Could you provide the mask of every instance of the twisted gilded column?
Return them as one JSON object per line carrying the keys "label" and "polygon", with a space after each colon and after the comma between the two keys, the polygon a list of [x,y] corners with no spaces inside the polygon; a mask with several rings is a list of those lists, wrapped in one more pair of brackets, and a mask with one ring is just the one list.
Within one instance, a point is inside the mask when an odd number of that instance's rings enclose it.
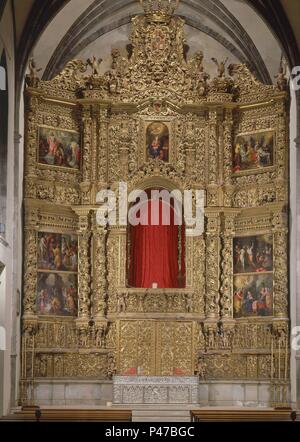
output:
{"label": "twisted gilded column", "polygon": [[95,183],[97,179],[97,162],[98,164],[97,157],[98,138],[99,130],[99,121],[101,122],[99,111],[99,107],[95,104],[92,108],[92,122],[91,127],[92,139],[92,143],[90,172],[90,178],[92,183]]}
{"label": "twisted gilded column", "polygon": [[105,226],[98,225],[96,221],[96,216],[94,216],[93,223],[93,282],[92,305],[92,312],[94,320],[103,319],[105,316],[106,311],[107,285],[107,271],[106,252],[106,248],[107,230]]}
{"label": "twisted gilded column", "polygon": [[26,89],[25,98],[25,125],[24,138],[26,149],[25,148],[24,165],[24,197],[29,198],[36,198],[36,170],[37,158],[38,132],[36,127],[38,118],[37,114],[37,110],[39,105],[39,99],[37,95],[33,92],[29,93]]}
{"label": "twisted gilded column", "polygon": [[232,179],[232,138],[233,118],[231,109],[226,109],[225,113],[225,117],[223,125],[223,176],[224,180],[223,199],[223,205],[226,207],[231,207],[232,197],[233,192]]}
{"label": "twisted gilded column", "polygon": [[86,321],[89,319],[90,313],[91,278],[91,264],[90,253],[91,241],[90,218],[89,208],[78,208],[73,210],[75,210],[79,216],[78,242],[78,304],[78,319]]}
{"label": "twisted gilded column", "polygon": [[288,200],[288,158],[286,154],[286,148],[289,144],[289,137],[287,127],[288,129],[289,124],[286,111],[286,105],[284,101],[277,104],[278,108],[277,132],[276,141],[276,156],[277,174],[275,186],[276,186],[276,193],[277,201],[281,201],[283,202]]}
{"label": "twisted gilded column", "polygon": [[278,318],[288,318],[288,278],[287,274],[288,262],[288,257],[287,253],[288,247],[288,237],[287,218],[287,214],[283,212],[282,205],[278,205],[273,212],[273,223],[274,245],[274,316]]}
{"label": "twisted gilded column", "polygon": [[233,240],[234,232],[235,228],[234,223],[235,218],[239,212],[235,210],[229,209],[224,209],[223,218],[223,223],[221,237],[221,275],[220,279],[221,283],[220,290],[220,311],[222,319],[231,319],[233,314],[232,306],[232,302],[233,268]]}
{"label": "twisted gilded column", "polygon": [[197,313],[203,317],[205,314],[205,242],[204,235],[194,237],[186,236],[188,248],[191,248],[192,253],[188,250],[185,251],[189,253],[186,255],[186,266],[187,282],[186,287],[194,287],[194,291],[196,299],[194,301],[196,308]]}
{"label": "twisted gilded column", "polygon": [[91,113],[91,108],[89,104],[83,108],[83,114],[82,118],[83,122],[83,132],[82,155],[83,158],[82,163],[82,183],[80,183],[81,193],[81,204],[90,204],[91,202],[90,187],[91,189],[91,161],[92,143],[93,123]]}
{"label": "twisted gilded column", "polygon": [[206,289],[205,308],[206,318],[218,318],[219,314],[219,259],[220,243],[219,239],[220,227],[220,215],[217,210],[207,209],[206,214],[207,221],[206,238]]}
{"label": "twisted gilded column", "polygon": [[24,266],[24,283],[23,304],[24,318],[33,316],[36,312],[36,302],[37,280],[37,241],[38,219],[38,210],[26,207],[25,218],[25,223]]}
{"label": "twisted gilded column", "polygon": [[97,169],[97,180],[100,187],[107,183],[108,179],[108,141],[109,143],[108,136],[108,130],[109,122],[108,113],[108,109],[107,105],[100,105],[99,112],[99,142],[97,164],[98,164]]}
{"label": "twisted gilded column", "polygon": [[37,329],[36,303],[37,289],[37,237],[39,214],[39,209],[29,207],[25,201],[25,233],[24,256],[24,273],[23,316],[22,337],[21,360],[20,393],[19,398],[22,405],[34,404],[34,366],[35,346],[34,339]]}
{"label": "twisted gilded column", "polygon": [[209,111],[209,147],[208,170],[208,175],[207,202],[208,206],[219,206],[218,195],[218,126],[217,128],[218,122],[217,110],[215,109]]}

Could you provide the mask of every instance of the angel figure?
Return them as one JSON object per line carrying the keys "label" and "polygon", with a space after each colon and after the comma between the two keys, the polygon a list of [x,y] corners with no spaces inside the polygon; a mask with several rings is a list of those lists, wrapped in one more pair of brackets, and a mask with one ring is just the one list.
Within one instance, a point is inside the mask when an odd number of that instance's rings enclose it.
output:
{"label": "angel figure", "polygon": [[126,310],[126,294],[119,294],[117,302],[117,307],[118,313],[124,313]]}
{"label": "angel figure", "polygon": [[278,74],[273,78],[277,79],[277,87],[280,91],[284,91],[286,90],[288,85],[287,76],[287,63],[282,56],[280,63],[280,66]]}
{"label": "angel figure", "polygon": [[26,77],[26,81],[28,86],[35,87],[37,86],[40,80],[38,74],[42,69],[43,68],[38,68],[36,67],[36,63],[33,57],[31,57],[29,61],[29,65],[28,66],[29,70],[29,74]]}
{"label": "angel figure", "polygon": [[87,60],[87,65],[89,65],[92,69],[92,75],[100,75],[100,66],[103,60],[101,58],[97,59],[94,55],[92,58]]}
{"label": "angel figure", "polygon": [[105,344],[105,326],[103,325],[101,325],[97,328],[96,333],[96,347],[100,348],[104,348]]}
{"label": "angel figure", "polygon": [[203,356],[199,356],[198,361],[198,365],[197,369],[198,375],[200,379],[205,380],[207,369],[207,365],[205,361]]}
{"label": "angel figure", "polygon": [[193,295],[190,293],[189,292],[186,296],[186,312],[188,313],[192,313],[193,309]]}
{"label": "angel figure", "polygon": [[110,353],[109,355],[108,353],[107,371],[107,375],[109,379],[112,379],[113,377],[116,373],[116,366],[115,357],[113,353]]}
{"label": "angel figure", "polygon": [[228,56],[224,61],[218,62],[219,61],[215,58],[210,59],[216,64],[217,68],[217,73],[219,78],[223,78],[225,75],[225,67],[228,60]]}

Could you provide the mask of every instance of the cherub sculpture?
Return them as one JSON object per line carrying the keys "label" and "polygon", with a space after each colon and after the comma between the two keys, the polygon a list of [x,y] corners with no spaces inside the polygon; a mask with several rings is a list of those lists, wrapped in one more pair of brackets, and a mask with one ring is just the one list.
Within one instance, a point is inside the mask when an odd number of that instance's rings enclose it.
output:
{"label": "cherub sculpture", "polygon": [[287,74],[287,63],[282,57],[281,59],[279,71],[277,75],[273,78],[277,79],[276,85],[277,83],[277,87],[280,91],[284,91],[286,90],[288,85]]}
{"label": "cherub sculpture", "polygon": [[92,69],[92,75],[100,75],[100,66],[103,60],[101,58],[97,59],[94,55],[92,58],[87,60],[87,65],[89,65]]}
{"label": "cherub sculpture", "polygon": [[33,87],[37,87],[38,84],[40,80],[38,74],[42,69],[43,68],[37,68],[36,63],[33,57],[31,57],[29,61],[29,65],[28,66],[29,70],[29,74],[26,77],[26,82],[28,86]]}
{"label": "cherub sculpture", "polygon": [[193,309],[193,295],[190,293],[189,292],[186,296],[186,309],[187,313],[192,313]]}
{"label": "cherub sculpture", "polygon": [[210,59],[216,64],[217,68],[217,73],[219,78],[223,78],[225,75],[225,67],[228,60],[228,56],[224,61],[218,62],[219,61],[215,58]]}
{"label": "cherub sculpture", "polygon": [[199,356],[198,361],[198,365],[197,370],[199,377],[199,378],[204,380],[206,376],[207,368],[207,364],[206,364],[203,356]]}
{"label": "cherub sculpture", "polygon": [[116,364],[115,357],[113,353],[110,353],[109,355],[108,353],[107,371],[107,375],[109,379],[112,379],[113,377],[116,373]]}
{"label": "cherub sculpture", "polygon": [[123,294],[119,294],[117,303],[117,307],[118,313],[124,313],[126,310],[126,298],[127,296],[124,292]]}

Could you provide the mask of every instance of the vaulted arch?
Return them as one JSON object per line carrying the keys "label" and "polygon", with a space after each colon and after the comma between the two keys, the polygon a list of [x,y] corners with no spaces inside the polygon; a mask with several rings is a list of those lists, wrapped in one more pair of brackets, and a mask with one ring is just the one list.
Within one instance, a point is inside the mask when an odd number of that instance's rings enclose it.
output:
{"label": "vaulted arch", "polygon": [[3,51],[0,62],[0,235],[5,235],[6,214],[7,194],[7,170],[8,148],[8,115],[9,110],[8,103],[8,94],[7,67],[6,55],[5,51]]}

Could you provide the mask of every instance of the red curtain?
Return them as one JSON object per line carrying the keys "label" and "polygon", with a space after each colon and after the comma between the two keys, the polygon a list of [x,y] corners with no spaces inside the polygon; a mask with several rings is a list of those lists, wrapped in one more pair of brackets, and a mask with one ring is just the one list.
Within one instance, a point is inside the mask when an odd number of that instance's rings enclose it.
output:
{"label": "red curtain", "polygon": [[[162,220],[163,201],[159,200],[159,225],[151,225],[151,200],[148,200],[148,225],[140,225],[130,227],[131,250],[129,276],[129,282],[130,286],[142,288],[151,288],[153,283],[157,283],[158,288],[177,288],[183,285],[183,275],[179,276],[178,256],[179,230],[182,226],[174,225],[174,209],[170,206],[170,225],[163,225]],[[181,234],[182,238],[181,242],[184,242],[184,234],[182,236],[183,228]],[[182,268],[184,273],[184,265]],[[182,250],[185,250],[183,245]]]}

